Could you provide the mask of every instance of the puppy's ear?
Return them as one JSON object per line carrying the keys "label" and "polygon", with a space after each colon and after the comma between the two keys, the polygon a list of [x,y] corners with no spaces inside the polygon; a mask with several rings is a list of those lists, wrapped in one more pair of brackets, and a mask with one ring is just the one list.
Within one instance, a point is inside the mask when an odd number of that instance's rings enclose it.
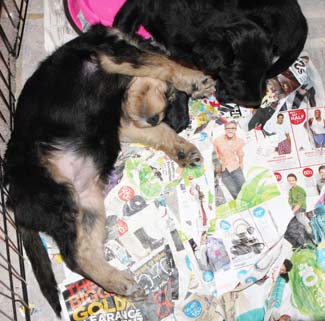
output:
{"label": "puppy's ear", "polygon": [[238,23],[228,30],[228,40],[236,54],[244,55],[252,52],[258,52],[259,49],[263,50],[266,48],[268,52],[262,54],[270,54],[269,51],[272,50],[272,40],[268,34],[259,26],[251,21],[245,20]]}
{"label": "puppy's ear", "polygon": [[175,91],[172,98],[169,98],[167,102],[166,114],[163,121],[166,123],[178,133],[187,128],[190,122],[189,111],[188,106],[189,96],[183,92]]}

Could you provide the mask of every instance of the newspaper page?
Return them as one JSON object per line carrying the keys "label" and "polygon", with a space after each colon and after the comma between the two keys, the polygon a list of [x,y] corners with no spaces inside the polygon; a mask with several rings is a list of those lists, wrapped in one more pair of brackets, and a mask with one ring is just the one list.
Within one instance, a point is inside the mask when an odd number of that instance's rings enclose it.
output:
{"label": "newspaper page", "polygon": [[[324,90],[317,71],[313,67],[310,58],[301,71],[300,76],[306,71],[306,80],[292,86],[291,93],[277,104],[276,110],[262,128],[254,129],[258,150],[257,157],[266,161],[273,170],[282,192],[294,215],[288,225],[284,236],[292,248],[292,252],[287,258],[292,262],[292,267],[288,275],[288,280],[279,293],[282,293],[277,300],[270,294],[266,302],[273,300],[276,304],[265,303],[266,316],[264,320],[277,320],[283,315],[288,316],[293,320],[321,320],[325,319],[324,310],[324,252],[325,206],[324,199],[325,170],[324,139],[325,127]],[[299,79],[296,68],[295,79]],[[298,58],[296,65],[302,65]],[[301,59],[306,60],[303,56]]]}
{"label": "newspaper page", "polygon": [[247,130],[258,128],[262,129],[266,122],[273,116],[275,116],[274,113],[292,110],[321,106],[325,104],[325,93],[321,78],[310,57],[309,52],[302,52],[300,56],[293,64],[290,68],[274,78],[268,80],[266,94],[261,104],[260,108],[251,110],[250,117],[248,114]]}
{"label": "newspaper page", "polygon": [[[250,128],[256,114],[253,109],[240,107],[234,104],[222,105],[213,97],[189,102],[191,125],[180,134],[198,147],[204,158],[202,165],[191,168],[181,168],[164,154],[146,146],[124,144],[114,170],[110,175],[105,191],[107,237],[104,247],[106,260],[118,269],[127,270],[146,291],[148,297],[142,301],[136,301],[105,292],[87,280],[68,277],[60,286],[66,320],[207,320],[216,321],[225,319],[230,320],[278,320],[281,315],[287,314],[305,320],[320,320],[322,302],[320,298],[324,268],[324,234],[325,218],[319,209],[324,203],[324,190],[325,174],[322,167],[322,138],[318,130],[319,114],[324,115],[324,107],[312,106],[306,95],[295,109],[294,94],[306,83],[307,67],[301,57],[291,73],[285,74],[293,82],[284,86],[284,79],[279,77],[287,96],[273,101],[273,112],[263,125]],[[311,268],[304,260],[311,260],[314,257],[315,288],[309,289],[309,278],[304,277]],[[311,304],[320,304],[314,315],[304,309],[301,298],[308,293]],[[293,211],[294,203],[293,186],[299,191],[299,197],[304,206],[304,212],[300,211],[298,215]],[[282,272],[283,267],[288,260],[292,264],[290,271]],[[304,282],[308,284],[304,291],[297,288]],[[279,114],[283,115],[282,124],[276,123]],[[303,74],[300,78],[293,72],[301,69]],[[281,299],[275,296],[281,284]],[[316,102],[320,101],[320,95],[315,94]],[[290,304],[285,301],[289,294]]]}
{"label": "newspaper page", "polygon": [[[106,260],[117,268],[129,271],[148,294],[146,300],[137,302],[111,294],[103,294],[99,297],[86,295],[88,286],[94,290],[92,285],[81,286],[85,280],[67,281],[61,287],[65,304],[65,313],[67,320],[188,320],[195,318],[199,320],[221,320],[224,316],[222,297],[239,286],[248,287],[263,277],[272,267],[283,250],[285,228],[292,217],[291,211],[282,196],[278,182],[266,163],[255,158],[256,150],[255,136],[244,130],[247,113],[242,113],[237,105],[222,106],[213,98],[190,101],[191,127],[180,134],[199,148],[204,158],[204,163],[194,168],[180,168],[163,153],[144,146],[124,145],[114,171],[110,175],[105,191],[106,195],[105,202],[107,214],[107,239],[104,246]],[[224,146],[223,141],[228,132],[232,132],[237,138]],[[74,305],[73,296],[87,298]]]}

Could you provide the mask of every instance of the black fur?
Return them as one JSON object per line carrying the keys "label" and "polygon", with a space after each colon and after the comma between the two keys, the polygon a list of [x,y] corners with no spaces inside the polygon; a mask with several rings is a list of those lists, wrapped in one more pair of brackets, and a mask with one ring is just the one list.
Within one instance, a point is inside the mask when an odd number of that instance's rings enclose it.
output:
{"label": "black fur", "polygon": [[274,77],[289,68],[299,56],[304,47],[306,40],[308,31],[308,27],[306,19],[302,12],[297,0],[257,0],[253,1],[249,0],[235,0],[237,4],[236,10],[240,10],[247,17],[263,28],[272,42],[273,57],[278,57],[277,61],[273,63],[271,67],[267,72],[267,77],[270,78]]}
{"label": "black fur", "polygon": [[163,121],[165,122],[178,133],[187,128],[190,122],[189,112],[188,105],[189,97],[186,93],[182,92],[178,92],[177,97],[177,99],[170,101],[169,102],[167,106],[166,113],[165,117]]}
{"label": "black fur", "polygon": [[[171,55],[185,62],[195,65],[214,77],[217,81],[217,98],[223,102],[232,101],[245,105],[258,105],[264,95],[266,78],[271,78],[288,68],[294,61],[302,50],[307,36],[307,23],[296,0],[204,0],[128,0],[115,17],[114,26],[129,34],[133,34],[141,24],[152,34],[155,40],[162,44],[170,51]],[[272,60],[280,57],[273,65]]]}
{"label": "black fur", "polygon": [[[65,147],[81,156],[91,156],[100,177],[104,180],[112,169],[120,148],[118,133],[122,114],[121,106],[126,95],[132,77],[105,73],[95,61],[97,52],[107,53],[121,62],[127,61],[136,66],[142,66],[141,51],[113,34],[108,34],[105,27],[98,25],[60,48],[44,61],[26,83],[19,98],[14,120],[14,129],[5,154],[5,183],[9,188],[8,206],[14,210],[17,223],[21,231],[24,245],[42,292],[58,316],[61,309],[51,264],[38,234],[39,230],[53,237],[67,266],[77,272],[81,272],[74,256],[77,233],[76,216],[79,210],[70,185],[66,183],[59,183],[54,180],[46,166],[42,164],[42,157],[58,148]],[[188,95],[178,92],[176,98],[168,108],[167,121],[178,130],[187,125],[188,117],[187,103]],[[84,217],[89,228],[94,224],[93,213],[87,213],[85,208]],[[182,123],[175,118],[181,112]]]}
{"label": "black fur", "polygon": [[14,209],[18,226],[24,229],[22,234],[24,245],[42,292],[58,315],[61,310],[57,293],[50,290],[57,287],[47,256],[37,233],[30,231],[42,231],[52,236],[58,245],[62,256],[70,269],[75,269],[76,265],[73,254],[76,237],[76,228],[75,217],[77,213],[76,204],[68,186],[56,183],[40,162],[38,155],[46,153],[47,148],[61,140],[66,144],[74,144],[74,140],[78,141],[77,149],[80,154],[90,153],[96,156],[95,160],[102,176],[111,171],[119,149],[118,130],[121,113],[121,105],[124,93],[130,80],[126,77],[107,75],[100,71],[86,73],[84,64],[91,61],[91,56],[94,47],[105,45],[104,50],[112,51],[109,44],[113,39],[103,42],[104,35],[96,30],[75,39],[59,49],[42,63],[25,85],[19,98],[14,123],[14,129],[5,154],[5,183],[9,185],[10,206]]}
{"label": "black fur", "polygon": [[58,298],[58,291],[56,287],[56,281],[51,267],[51,263],[49,257],[41,240],[37,232],[28,230],[28,231],[22,228],[20,230],[25,250],[30,260],[32,268],[37,280],[44,280],[39,283],[42,292],[47,299],[52,308],[58,313],[62,310]]}

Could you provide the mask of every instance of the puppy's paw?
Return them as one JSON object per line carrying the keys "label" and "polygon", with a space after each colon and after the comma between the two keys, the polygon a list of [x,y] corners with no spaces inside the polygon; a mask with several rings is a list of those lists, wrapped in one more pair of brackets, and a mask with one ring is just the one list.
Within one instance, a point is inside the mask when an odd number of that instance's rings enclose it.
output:
{"label": "puppy's paw", "polygon": [[203,79],[202,80],[198,80],[194,85],[193,83],[193,88],[192,95],[191,95],[193,99],[207,97],[214,93],[216,89],[215,88],[215,82],[211,77],[204,75]]}
{"label": "puppy's paw", "polygon": [[171,148],[169,153],[167,152],[168,155],[176,162],[177,162],[180,167],[194,167],[202,163],[203,159],[203,158],[200,152],[197,148],[196,146],[184,139],[178,136],[177,140]]}
{"label": "puppy's paw", "polygon": [[135,299],[138,300],[144,299],[146,296],[144,289],[139,285],[135,282],[134,278],[128,272],[122,271],[118,271],[114,276],[113,274],[114,282],[114,287],[111,291],[120,295],[130,297]]}
{"label": "puppy's paw", "polygon": [[215,81],[211,77],[206,75],[202,71],[186,68],[181,71],[177,72],[172,82],[173,84],[178,90],[183,91],[190,95],[194,98],[206,97],[212,94],[215,90]]}

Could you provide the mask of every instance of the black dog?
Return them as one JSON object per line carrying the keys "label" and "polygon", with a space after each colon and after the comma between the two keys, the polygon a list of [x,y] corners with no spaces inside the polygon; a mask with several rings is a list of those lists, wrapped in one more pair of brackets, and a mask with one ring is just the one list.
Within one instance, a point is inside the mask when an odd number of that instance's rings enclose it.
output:
{"label": "black dog", "polygon": [[267,77],[272,78],[289,68],[299,56],[304,47],[306,40],[308,31],[308,27],[306,19],[302,12],[297,0],[258,0],[254,1],[248,0],[232,0],[233,4],[231,10],[236,10],[241,12],[248,18],[263,28],[272,42],[273,56],[278,58],[267,72]]}
{"label": "black dog", "polygon": [[[161,122],[165,115],[167,104],[187,103],[186,94],[204,95],[212,93],[214,81],[199,71],[183,67],[161,55],[142,50],[134,41],[130,42],[123,34],[116,30],[97,25],[84,34],[61,47],[43,62],[25,85],[19,98],[14,123],[14,129],[5,154],[5,182],[9,190],[8,206],[14,210],[17,224],[21,232],[24,245],[42,292],[58,316],[61,310],[55,280],[50,261],[38,234],[41,230],[53,237],[67,266],[98,284],[106,290],[127,296],[141,297],[143,292],[128,273],[116,270],[104,260],[103,241],[105,237],[105,215],[102,185],[108,174],[112,169],[120,148],[120,141],[145,143],[164,151],[182,166],[192,165],[201,162],[201,156],[196,147],[179,136],[165,123]],[[184,93],[178,93],[171,85]]]}
{"label": "black dog", "polygon": [[[204,1],[196,0],[127,0],[116,16],[113,24],[127,34],[133,34],[141,24],[149,31],[157,42],[163,44],[173,57],[196,66],[217,80],[217,98],[223,102],[234,102],[244,105],[259,105],[261,99],[265,93],[265,84],[266,78],[273,77],[290,66],[298,56],[304,45],[307,34],[307,23],[296,0],[233,0],[229,1],[221,0],[208,0]],[[277,63],[271,64],[278,57]]]}

